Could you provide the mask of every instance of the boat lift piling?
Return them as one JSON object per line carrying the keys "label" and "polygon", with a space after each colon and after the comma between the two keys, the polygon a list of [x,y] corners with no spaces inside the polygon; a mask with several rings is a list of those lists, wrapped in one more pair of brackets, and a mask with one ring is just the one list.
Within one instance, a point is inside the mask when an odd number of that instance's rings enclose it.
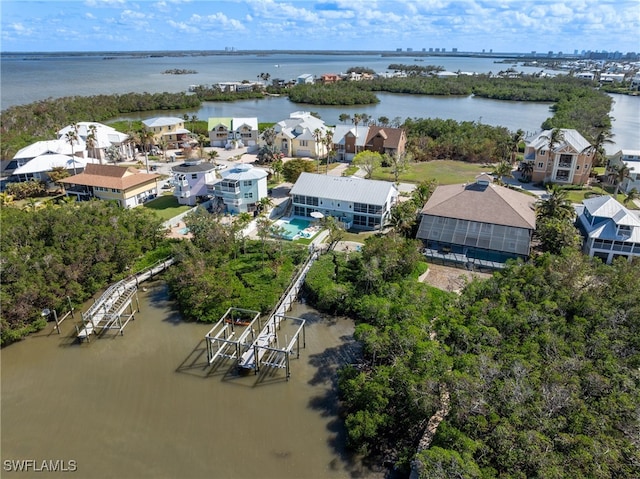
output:
{"label": "boat lift piling", "polygon": [[[256,321],[261,329],[260,316],[260,312],[251,310],[230,307],[220,319],[209,331],[205,336],[207,348],[207,358],[209,366],[219,357],[238,360],[247,348],[253,343],[255,334],[254,327]],[[245,328],[237,337],[236,335],[236,328]]]}

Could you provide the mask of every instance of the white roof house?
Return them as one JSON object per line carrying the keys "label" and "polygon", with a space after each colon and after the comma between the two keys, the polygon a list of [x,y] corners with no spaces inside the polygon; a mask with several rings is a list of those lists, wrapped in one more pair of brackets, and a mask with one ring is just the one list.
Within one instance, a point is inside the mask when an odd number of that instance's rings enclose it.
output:
{"label": "white roof house", "polygon": [[100,123],[92,122],[80,122],[73,125],[69,125],[58,131],[58,138],[64,140],[66,134],[76,128],[79,137],[86,142],[87,137],[92,133],[92,127],[95,127],[95,148],[102,149],[119,145],[125,142],[129,139],[128,135],[117,131],[115,128]]}
{"label": "white roof house", "polygon": [[[55,154],[72,155],[72,145],[68,142],[61,138],[60,139],[41,141],[36,142],[21,149],[14,155],[13,160],[26,160],[23,164],[32,159],[38,156],[48,154]],[[85,142],[80,138],[77,142],[74,142],[73,151],[75,153],[85,149]]]}
{"label": "white roof house", "polygon": [[313,217],[311,213],[319,212],[326,216],[333,216],[345,224],[347,228],[368,229],[379,228],[385,224],[392,206],[397,202],[398,191],[391,182],[364,179],[353,177],[340,177],[303,172],[295,183],[290,192],[292,199],[294,216]]}
{"label": "white roof house", "polygon": [[184,122],[183,118],[171,117],[154,117],[141,122],[148,128],[159,128],[171,126],[178,124],[183,124]]}
{"label": "white roof house", "polygon": [[289,118],[279,121],[273,126],[276,133],[276,143],[285,156],[310,157],[314,157],[318,155],[322,157],[326,155],[326,147],[322,141],[316,143],[314,131],[319,130],[323,139],[329,129],[321,119],[315,117],[309,112],[298,111],[290,114]]}
{"label": "white roof house", "polygon": [[57,167],[63,167],[68,170],[73,170],[74,168],[83,169],[88,162],[97,162],[97,160],[89,159],[89,160],[82,158],[59,154],[45,154],[32,159],[32,160],[14,170],[13,175],[26,175],[51,171]]}
{"label": "white roof house", "polygon": [[583,250],[590,256],[595,256],[600,258],[608,264],[612,262],[615,257],[621,256],[630,259],[635,256],[640,256],[640,217],[610,196],[606,195],[583,200],[583,205],[576,208],[578,215],[577,224],[585,240]]}

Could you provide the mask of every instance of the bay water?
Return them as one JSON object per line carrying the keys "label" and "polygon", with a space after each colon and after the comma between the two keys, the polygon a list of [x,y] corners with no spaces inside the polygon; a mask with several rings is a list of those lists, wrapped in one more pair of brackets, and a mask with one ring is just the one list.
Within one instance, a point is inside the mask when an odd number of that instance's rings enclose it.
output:
{"label": "bay water", "polygon": [[[263,368],[258,375],[239,376],[231,361],[208,367],[204,336],[212,325],[185,322],[168,296],[166,284],[154,280],[139,292],[140,310],[121,336],[112,331],[83,345],[77,342],[72,318],[62,323],[62,336],[55,333],[50,322],[46,329],[0,351],[2,362],[2,461],[34,460],[76,464],[78,478],[172,478],[279,479],[379,477],[346,452],[344,427],[337,410],[336,369],[341,364],[354,361],[356,353],[352,320],[321,315],[299,302],[289,314],[308,320],[305,332],[306,347],[300,349],[300,358],[291,360],[291,378],[287,382],[284,370]],[[47,477],[33,470],[15,477]],[[2,477],[13,477],[5,467]]]}
{"label": "bay water", "polygon": [[[469,57],[440,57],[388,56],[360,54],[292,54],[286,53],[256,54],[178,55],[171,52],[138,53],[108,53],[47,54],[27,53],[4,54],[0,57],[1,109],[49,98],[77,95],[84,96],[136,92],[186,92],[191,84],[210,85],[225,81],[258,80],[261,73],[268,73],[272,79],[279,78],[289,80],[306,73],[318,76],[324,73],[342,73],[355,66],[371,68],[378,73],[387,73],[393,63],[442,66],[447,71],[489,73],[514,68],[525,73],[538,72],[540,68],[504,63],[500,59]],[[380,93],[380,103],[375,105],[340,107],[294,104],[285,97],[220,103],[207,101],[199,109],[124,115],[122,119],[144,119],[161,114],[179,116],[186,114],[203,119],[214,117],[258,117],[259,122],[274,122],[288,117],[291,112],[298,110],[315,111],[328,124],[337,124],[340,114],[365,113],[375,119],[385,116],[390,119],[423,118],[441,118],[484,123],[495,126],[503,126],[512,131],[522,128],[529,137],[538,132],[543,121],[552,115],[547,103],[516,102],[467,97],[434,97]],[[607,152],[612,153],[620,148],[639,149],[640,98],[613,94],[613,145],[607,145]],[[176,75],[162,73],[172,69],[194,70],[194,74]]]}

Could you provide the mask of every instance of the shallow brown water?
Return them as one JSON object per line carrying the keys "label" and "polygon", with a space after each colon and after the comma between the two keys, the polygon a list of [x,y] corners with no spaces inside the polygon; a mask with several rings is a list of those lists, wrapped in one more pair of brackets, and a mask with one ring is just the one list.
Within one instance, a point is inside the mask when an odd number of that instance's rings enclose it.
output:
{"label": "shallow brown water", "polygon": [[208,368],[204,338],[211,325],[184,323],[168,298],[163,282],[146,283],[147,292],[139,291],[140,311],[121,336],[109,332],[91,343],[77,344],[72,319],[63,323],[61,337],[52,331],[52,322],[45,330],[1,351],[2,379],[2,477],[47,477],[43,472],[7,473],[6,461],[32,459],[39,463],[44,460],[75,461],[77,472],[70,475],[85,478],[292,478],[328,478],[367,477],[368,471],[344,453],[344,429],[336,414],[334,373],[339,363],[352,360],[354,348],[352,337],[353,323],[345,319],[324,318],[301,304],[288,314],[307,319],[306,344],[299,359],[291,360],[291,379],[286,382],[284,370],[263,369],[259,375],[238,376],[230,363]]}

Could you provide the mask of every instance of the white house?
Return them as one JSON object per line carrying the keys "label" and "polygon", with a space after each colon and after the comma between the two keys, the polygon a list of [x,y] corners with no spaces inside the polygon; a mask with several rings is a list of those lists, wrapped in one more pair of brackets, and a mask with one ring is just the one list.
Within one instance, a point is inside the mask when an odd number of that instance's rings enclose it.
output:
{"label": "white house", "polygon": [[214,163],[207,163],[200,160],[191,160],[183,163],[172,168],[173,177],[171,182],[174,187],[174,195],[178,200],[179,204],[193,206],[196,204],[198,197],[203,197],[208,195],[208,185],[212,185],[216,179]]}
{"label": "white house", "polygon": [[353,177],[341,177],[315,174],[303,172],[292,188],[290,194],[292,198],[293,216],[313,218],[312,213],[319,212],[326,216],[332,216],[344,224],[348,228],[371,230],[383,227],[387,222],[391,208],[398,200],[398,191],[391,182],[364,179]]}
{"label": "white house", "polygon": [[104,163],[111,161],[109,149],[115,150],[115,156],[120,160],[131,159],[135,157],[135,146],[128,135],[117,131],[112,127],[100,123],[92,122],[77,122],[79,123],[67,126],[57,132],[59,140],[67,141],[67,134],[75,130],[77,135],[84,145],[83,156],[97,159]]}
{"label": "white house", "polygon": [[56,168],[63,168],[68,171],[69,175],[73,175],[84,171],[85,167],[87,163],[100,163],[95,159],[86,159],[59,154],[46,154],[35,157],[25,164],[15,169],[9,178],[9,182],[20,182],[34,180],[49,182],[49,173]]}
{"label": "white house", "polygon": [[298,84],[313,84],[314,82],[314,76],[311,74],[303,74],[299,76],[298,76],[296,80],[297,85]]}
{"label": "white house", "polygon": [[[84,151],[85,145],[81,138],[74,142],[73,149],[71,144],[62,139],[39,141],[31,144],[21,149],[16,153],[11,161],[5,167],[3,174],[11,175],[19,168],[26,165],[35,158],[48,155],[61,155],[78,157],[82,156],[81,151]],[[82,161],[79,157],[77,161]]]}
{"label": "white house", "polygon": [[256,212],[258,204],[262,198],[267,197],[268,192],[267,187],[267,180],[268,172],[262,169],[256,168],[249,164],[238,164],[232,168],[221,172],[222,179],[213,185],[213,194],[217,198],[225,205],[226,209],[229,213],[236,214],[244,212]]}
{"label": "white house", "polygon": [[627,194],[634,188],[640,193],[640,150],[621,149],[610,157],[607,166],[606,175],[613,174],[624,166],[629,169],[629,173],[628,177],[624,178],[620,184],[620,190]]}
{"label": "white house", "polygon": [[600,258],[609,265],[616,257],[627,257],[630,261],[633,256],[640,256],[640,218],[633,212],[629,210],[610,196],[606,195],[583,200],[583,205],[576,208],[578,214],[577,225],[584,238],[583,251],[590,256]]}

